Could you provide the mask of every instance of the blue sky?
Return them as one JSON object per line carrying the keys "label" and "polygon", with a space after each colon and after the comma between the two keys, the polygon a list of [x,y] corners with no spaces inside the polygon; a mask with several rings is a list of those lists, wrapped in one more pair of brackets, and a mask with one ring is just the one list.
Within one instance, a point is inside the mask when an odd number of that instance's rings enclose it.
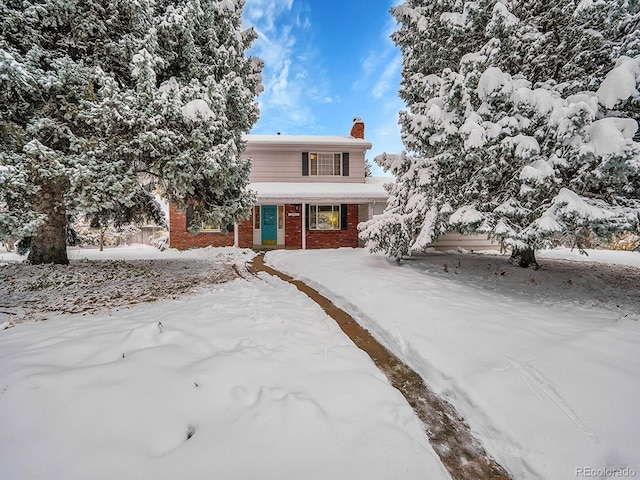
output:
{"label": "blue sky", "polygon": [[[243,19],[245,27],[254,26],[259,36],[249,54],[262,58],[265,63],[263,74],[264,91],[259,97],[261,116],[251,133],[266,134],[349,135],[354,115],[361,117],[365,124],[365,137],[374,144],[367,156],[370,161],[381,152],[397,153],[403,150],[397,119],[398,113],[404,106],[397,93],[400,79],[401,53],[388,36],[396,29],[396,22],[388,10],[400,0],[246,0]],[[382,174],[376,166],[373,174]]]}

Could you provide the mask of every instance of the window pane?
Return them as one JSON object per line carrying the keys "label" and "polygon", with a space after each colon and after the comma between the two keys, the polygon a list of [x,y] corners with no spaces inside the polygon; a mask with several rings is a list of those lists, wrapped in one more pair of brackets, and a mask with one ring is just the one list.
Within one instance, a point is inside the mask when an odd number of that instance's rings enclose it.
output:
{"label": "window pane", "polygon": [[216,221],[211,220],[207,221],[203,221],[201,225],[201,231],[220,231],[221,227],[219,221]]}
{"label": "window pane", "polygon": [[317,210],[316,206],[312,205],[311,205],[309,209],[309,228],[312,229],[316,229],[317,221]]}
{"label": "window pane", "polygon": [[272,208],[272,206],[263,206],[262,213],[263,217],[262,222],[265,226],[265,227],[270,226],[277,226],[277,209]]}
{"label": "window pane", "polygon": [[278,229],[282,230],[283,228],[284,230],[284,207],[283,205],[279,205],[278,208]]}
{"label": "window pane", "polygon": [[324,176],[341,175],[341,160],[342,154],[338,153],[310,153],[310,175]]}
{"label": "window pane", "polygon": [[218,224],[211,224],[203,223],[201,229],[205,231],[219,231],[220,229],[220,225]]}
{"label": "window pane", "polygon": [[322,154],[322,162],[323,174],[326,175],[333,175],[333,168],[332,155],[330,154]]}
{"label": "window pane", "polygon": [[330,230],[339,229],[339,206],[318,206],[317,209],[318,210],[317,217],[317,229],[326,230]]}

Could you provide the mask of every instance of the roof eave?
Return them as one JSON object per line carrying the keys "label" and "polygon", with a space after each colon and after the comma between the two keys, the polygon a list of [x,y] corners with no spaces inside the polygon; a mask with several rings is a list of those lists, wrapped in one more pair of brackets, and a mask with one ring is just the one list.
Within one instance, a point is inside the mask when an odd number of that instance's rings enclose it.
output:
{"label": "roof eave", "polygon": [[324,137],[320,136],[314,137],[302,137],[273,135],[266,139],[257,138],[257,136],[247,135],[242,138],[246,143],[246,149],[257,148],[255,147],[266,148],[294,148],[303,146],[320,148],[330,146],[349,148],[363,148],[368,150],[372,148],[372,144],[369,140],[350,137]]}
{"label": "roof eave", "polygon": [[366,204],[374,202],[386,202],[388,198],[379,196],[330,196],[274,196],[267,195],[263,196],[257,195],[257,203],[263,204],[268,202],[273,203],[293,204],[300,203],[336,203]]}

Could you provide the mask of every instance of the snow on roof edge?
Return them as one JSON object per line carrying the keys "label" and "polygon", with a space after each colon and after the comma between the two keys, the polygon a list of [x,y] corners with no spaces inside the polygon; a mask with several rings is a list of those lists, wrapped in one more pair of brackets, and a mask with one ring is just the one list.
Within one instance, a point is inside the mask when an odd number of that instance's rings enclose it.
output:
{"label": "snow on roof edge", "polygon": [[257,193],[258,201],[289,201],[293,200],[310,201],[343,201],[357,203],[376,201],[386,201],[389,195],[381,183],[337,183],[283,182],[255,182],[248,186]]}
{"label": "snow on roof edge", "polygon": [[324,145],[347,145],[363,147],[367,149],[372,149],[372,143],[368,140],[347,136],[331,136],[309,135],[285,135],[249,134],[245,134],[242,139],[247,142],[247,147],[256,146],[293,145],[305,145],[309,144]]}

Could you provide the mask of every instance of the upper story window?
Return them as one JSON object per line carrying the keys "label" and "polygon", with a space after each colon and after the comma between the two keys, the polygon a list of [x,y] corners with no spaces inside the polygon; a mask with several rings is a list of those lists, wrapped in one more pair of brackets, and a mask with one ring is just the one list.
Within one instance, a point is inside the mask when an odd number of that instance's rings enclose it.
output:
{"label": "upper story window", "polygon": [[310,153],[310,175],[315,176],[332,176],[330,175],[341,176],[342,153]]}
{"label": "upper story window", "polygon": [[349,176],[349,152],[302,152],[302,176]]}

